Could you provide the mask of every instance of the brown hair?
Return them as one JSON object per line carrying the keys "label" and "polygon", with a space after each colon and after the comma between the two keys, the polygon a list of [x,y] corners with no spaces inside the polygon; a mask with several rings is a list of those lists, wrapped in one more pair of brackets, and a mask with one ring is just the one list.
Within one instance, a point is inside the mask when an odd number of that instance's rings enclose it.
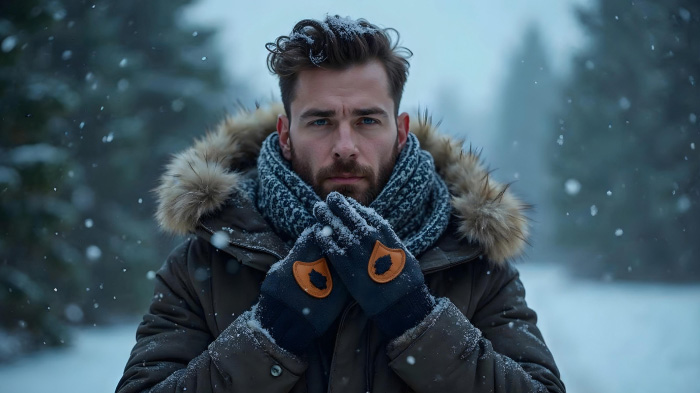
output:
{"label": "brown hair", "polygon": [[[408,74],[409,62],[412,52],[406,48],[398,46],[399,34],[395,29],[390,28],[382,29],[362,19],[355,20],[334,16],[326,16],[324,21],[306,19],[297,23],[289,36],[280,36],[273,42],[265,44],[268,51],[267,65],[270,72],[278,76],[282,100],[287,116],[291,116],[290,105],[294,97],[294,89],[299,72],[314,68],[343,69],[373,60],[379,60],[385,69],[389,80],[389,92],[394,102],[396,116]],[[393,41],[390,33],[394,33],[397,38]]]}

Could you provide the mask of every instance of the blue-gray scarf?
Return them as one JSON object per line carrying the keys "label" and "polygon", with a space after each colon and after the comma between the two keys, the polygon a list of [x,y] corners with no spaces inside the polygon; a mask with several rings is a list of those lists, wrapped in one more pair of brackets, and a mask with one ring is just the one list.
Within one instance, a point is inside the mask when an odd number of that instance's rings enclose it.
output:
{"label": "blue-gray scarf", "polygon": [[[417,137],[410,133],[407,142],[398,157],[389,180],[378,196],[369,206],[389,222],[396,233],[410,252],[415,255],[419,255],[435,243],[447,227],[451,211],[449,191],[445,183],[435,171],[433,158],[428,152],[421,150]],[[245,190],[260,212],[276,231],[292,242],[308,227],[317,222],[312,213],[314,204],[321,200],[310,185],[305,182],[292,170],[290,162],[283,157],[280,151],[277,134],[273,133],[263,142],[257,164],[258,178],[244,185]]]}

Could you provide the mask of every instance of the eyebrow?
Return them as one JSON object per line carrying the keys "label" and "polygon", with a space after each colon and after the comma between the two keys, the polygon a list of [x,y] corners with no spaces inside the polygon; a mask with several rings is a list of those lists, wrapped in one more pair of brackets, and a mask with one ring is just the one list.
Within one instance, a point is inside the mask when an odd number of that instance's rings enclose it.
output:
{"label": "eyebrow", "polygon": [[372,107],[370,108],[365,108],[357,109],[353,110],[352,114],[355,116],[359,116],[378,115],[384,117],[388,117],[388,115],[386,111],[378,107]]}
{"label": "eyebrow", "polygon": [[[333,117],[337,114],[335,110],[328,110],[316,109],[312,108],[302,113],[300,116],[301,119],[320,117],[323,118]],[[384,117],[389,117],[386,111],[378,107],[371,107],[369,108],[363,108],[355,109],[351,112],[353,116],[361,116],[378,115]]]}
{"label": "eyebrow", "polygon": [[313,117],[334,117],[336,112],[333,110],[310,109],[309,109],[300,115],[300,118],[303,119]]}

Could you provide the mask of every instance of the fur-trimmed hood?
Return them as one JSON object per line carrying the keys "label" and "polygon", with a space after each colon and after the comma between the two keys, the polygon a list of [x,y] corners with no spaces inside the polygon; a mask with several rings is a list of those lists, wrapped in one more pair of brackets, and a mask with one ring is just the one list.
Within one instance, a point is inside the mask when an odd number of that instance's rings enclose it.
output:
{"label": "fur-trimmed hood", "polygon": [[[242,180],[242,172],[255,166],[262,142],[270,133],[275,131],[277,116],[284,111],[279,103],[251,112],[243,112],[233,117],[229,116],[213,130],[195,142],[194,146],[174,156],[155,190],[158,198],[158,206],[156,217],[162,229],[175,234],[193,233],[201,219],[223,207]],[[451,203],[458,222],[459,235],[480,245],[491,260],[498,263],[519,256],[523,251],[528,233],[528,223],[523,211],[529,207],[511,194],[507,187],[492,180],[475,151],[462,151],[462,142],[439,133],[426,115],[411,123],[410,129],[418,138],[422,148],[432,155],[437,170],[449,187],[452,197]]]}

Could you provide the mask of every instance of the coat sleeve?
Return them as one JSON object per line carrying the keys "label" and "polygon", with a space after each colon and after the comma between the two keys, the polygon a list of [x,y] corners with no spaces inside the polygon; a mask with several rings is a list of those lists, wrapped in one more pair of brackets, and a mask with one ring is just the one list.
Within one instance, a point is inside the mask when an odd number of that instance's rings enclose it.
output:
{"label": "coat sleeve", "polygon": [[417,326],[391,342],[387,349],[392,369],[416,392],[493,392],[497,393],[536,392],[565,393],[565,388],[560,379],[559,372],[536,324],[537,316],[526,304],[524,287],[515,268],[508,264],[497,271],[482,272],[484,278],[490,276],[489,285],[471,301],[479,303],[470,321],[448,298],[441,298],[432,313]]}
{"label": "coat sleeve", "polygon": [[137,329],[136,342],[116,391],[120,393],[151,392],[244,392],[264,390],[270,392],[289,392],[306,369],[305,363],[277,346],[259,327],[249,311],[241,314],[217,337],[213,337],[207,325],[202,307],[192,288],[187,266],[188,260],[192,257],[191,240],[174,250],[156,276],[155,294],[148,312]]}

